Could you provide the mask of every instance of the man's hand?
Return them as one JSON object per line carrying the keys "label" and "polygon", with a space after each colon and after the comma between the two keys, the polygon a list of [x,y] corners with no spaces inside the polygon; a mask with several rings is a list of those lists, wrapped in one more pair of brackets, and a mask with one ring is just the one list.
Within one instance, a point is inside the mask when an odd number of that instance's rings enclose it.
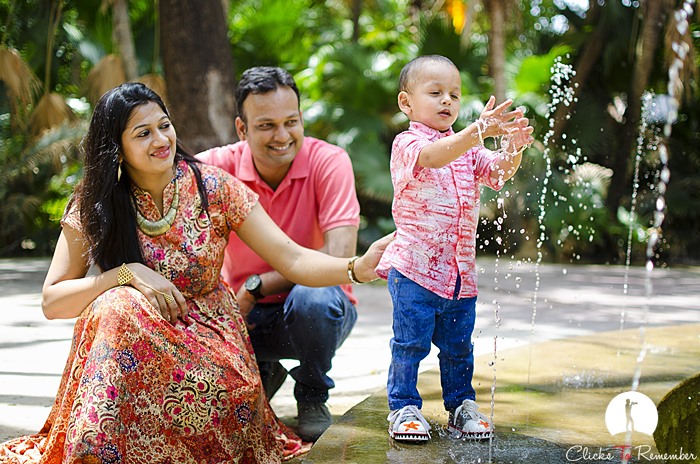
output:
{"label": "man's hand", "polygon": [[248,316],[252,310],[256,303],[256,299],[246,290],[244,286],[241,287],[236,294],[236,299],[238,303],[240,312],[243,318],[247,328],[250,330],[256,326],[248,323]]}

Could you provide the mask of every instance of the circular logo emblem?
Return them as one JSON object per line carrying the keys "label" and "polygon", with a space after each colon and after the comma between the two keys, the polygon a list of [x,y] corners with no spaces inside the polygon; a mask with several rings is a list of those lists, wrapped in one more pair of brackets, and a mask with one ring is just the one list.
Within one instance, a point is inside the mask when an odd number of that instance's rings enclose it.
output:
{"label": "circular logo emblem", "polygon": [[657,427],[658,419],[658,413],[655,404],[650,398],[643,394],[635,391],[630,391],[620,394],[613,398],[609,404],[606,411],[605,418],[606,425],[611,435],[615,435],[633,431],[645,434],[651,436]]}

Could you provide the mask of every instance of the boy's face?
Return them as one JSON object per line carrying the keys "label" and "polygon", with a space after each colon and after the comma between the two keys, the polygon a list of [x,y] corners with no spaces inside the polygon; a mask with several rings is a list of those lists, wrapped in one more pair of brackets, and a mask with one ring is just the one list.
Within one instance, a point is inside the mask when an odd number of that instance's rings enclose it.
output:
{"label": "boy's face", "polygon": [[446,63],[438,62],[427,62],[415,71],[410,90],[400,92],[398,97],[399,107],[407,115],[411,121],[420,122],[432,128],[442,132],[448,130],[456,120],[459,114],[461,93],[461,79],[458,70]]}

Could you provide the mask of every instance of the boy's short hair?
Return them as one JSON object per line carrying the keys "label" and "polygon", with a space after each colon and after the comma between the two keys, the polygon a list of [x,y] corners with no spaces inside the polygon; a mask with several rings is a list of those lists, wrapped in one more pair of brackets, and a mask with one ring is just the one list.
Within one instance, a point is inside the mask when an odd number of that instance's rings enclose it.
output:
{"label": "boy's short hair", "polygon": [[399,91],[410,91],[417,73],[423,66],[431,62],[441,62],[452,66],[457,69],[453,62],[448,58],[441,55],[427,55],[416,57],[406,64],[401,71],[399,78]]}

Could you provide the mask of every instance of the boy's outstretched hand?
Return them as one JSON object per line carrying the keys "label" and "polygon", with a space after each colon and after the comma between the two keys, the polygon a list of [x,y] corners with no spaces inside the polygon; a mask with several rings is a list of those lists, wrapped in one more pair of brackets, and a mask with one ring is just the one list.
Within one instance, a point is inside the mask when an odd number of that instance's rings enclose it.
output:
{"label": "boy's outstretched hand", "polygon": [[504,138],[505,139],[502,143],[502,148],[507,149],[503,144],[505,143],[513,147],[513,151],[519,151],[523,148],[530,145],[535,141],[532,135],[534,128],[529,123],[528,119],[523,117],[516,120],[516,125],[508,131]]}
{"label": "boy's outstretched hand", "polygon": [[506,100],[497,106],[495,104],[495,97],[491,95],[485,106],[476,122],[480,130],[482,137],[498,137],[514,130],[519,130],[523,118],[527,126],[527,118],[524,118],[523,110],[520,107],[510,111],[506,111],[514,102],[510,99]]}

